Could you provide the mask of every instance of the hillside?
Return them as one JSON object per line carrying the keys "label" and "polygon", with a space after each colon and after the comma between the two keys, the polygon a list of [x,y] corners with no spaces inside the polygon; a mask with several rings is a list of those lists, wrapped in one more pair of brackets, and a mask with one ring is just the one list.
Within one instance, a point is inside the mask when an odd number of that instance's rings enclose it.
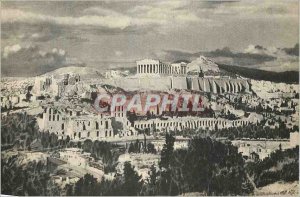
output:
{"label": "hillside", "polygon": [[[220,72],[219,74],[222,76],[226,75],[227,76],[235,77],[237,75],[248,78],[258,80],[262,80],[280,83],[281,82],[291,84],[300,82],[299,81],[299,77],[298,75],[299,73],[295,71],[277,72],[267,71],[251,68],[242,67],[238,66],[233,66],[215,63],[218,65]],[[135,74],[136,72],[136,68],[134,67],[129,67],[125,70],[129,70],[131,74]],[[124,70],[124,68],[117,69],[115,70]]]}
{"label": "hillside", "polygon": [[195,72],[195,71],[199,72],[200,70],[200,69],[205,73],[209,71],[215,72],[219,72],[220,71],[217,64],[211,60],[203,56],[200,56],[200,57],[188,64],[187,65],[187,71],[190,72]]}
{"label": "hillside", "polygon": [[258,80],[262,80],[280,83],[280,82],[292,84],[290,83],[299,83],[299,73],[295,71],[278,72],[266,71],[257,69],[242,67],[238,66],[234,66],[222,64],[218,64],[219,68],[227,72],[236,74],[244,77]]}
{"label": "hillside", "polygon": [[66,74],[78,74],[80,75],[82,79],[100,78],[104,77],[100,70],[94,68],[88,67],[79,67],[71,66],[69,67],[65,67],[57,69],[53,71],[49,72],[43,75],[45,76],[49,76],[53,75],[54,77],[58,77],[63,75]]}

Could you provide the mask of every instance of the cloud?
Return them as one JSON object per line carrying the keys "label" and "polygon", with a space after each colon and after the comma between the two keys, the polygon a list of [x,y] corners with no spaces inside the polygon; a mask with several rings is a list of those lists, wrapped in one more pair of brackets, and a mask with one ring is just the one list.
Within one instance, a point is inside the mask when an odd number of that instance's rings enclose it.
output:
{"label": "cloud", "polygon": [[[183,31],[190,28],[191,32],[195,32],[195,28],[201,27],[205,28],[221,26],[231,21],[236,18],[243,19],[267,19],[271,17],[289,18],[290,17],[298,18],[298,5],[296,1],[283,2],[279,1],[240,1],[236,2],[228,1],[217,2],[187,1],[148,1],[146,2],[128,2],[124,3],[106,2],[101,3],[95,2],[53,2],[49,3],[49,9],[54,9],[53,14],[41,4],[15,4],[7,2],[4,3],[1,11],[2,39],[12,38],[14,34],[24,40],[35,41],[49,41],[62,35],[66,36],[73,31],[89,32],[95,34],[127,34],[152,32],[167,35],[172,32],[180,30]],[[28,34],[23,31],[23,33],[13,34],[22,30],[28,30],[32,29]],[[74,10],[73,12],[68,9],[71,6]],[[73,39],[77,36],[74,35],[69,38]]]}
{"label": "cloud", "polygon": [[19,22],[31,24],[40,23],[52,23],[57,25],[76,26],[86,25],[87,26],[96,26],[112,28],[116,28],[123,29],[129,26],[131,21],[129,17],[119,17],[107,15],[103,16],[91,15],[85,15],[77,17],[67,16],[53,16],[28,12],[16,9],[3,9],[1,13],[1,19],[2,23],[8,23]]}
{"label": "cloud", "polygon": [[4,48],[3,53],[3,58],[7,58],[10,54],[17,53],[20,49],[21,51],[21,46],[17,44],[16,45],[8,46]]}
{"label": "cloud", "polygon": [[186,51],[176,50],[165,50],[161,51],[155,52],[152,54],[153,58],[156,58],[161,59],[168,62],[173,62],[181,60],[183,61],[185,60],[189,62],[193,61],[194,59],[199,57],[199,56],[194,54],[194,53]]}
{"label": "cloud", "polygon": [[48,52],[43,51],[38,48],[40,47],[30,45],[28,46],[23,46],[16,44],[17,45],[8,46],[4,47],[1,57],[2,68],[1,72],[3,76],[33,76],[43,74],[50,71],[54,70],[58,68],[72,65],[73,66],[82,66],[83,64],[77,60],[69,58],[64,50],[55,48]]}
{"label": "cloud", "polygon": [[258,45],[249,45],[244,51],[240,52],[234,52],[230,50],[230,48],[226,47],[222,49],[217,49],[213,51],[204,51],[195,53],[175,50],[167,50],[160,53],[157,53],[157,57],[172,62],[176,61],[181,60],[193,61],[200,56],[208,57],[217,63],[230,65],[234,65],[260,69],[278,72],[287,71],[297,71],[299,70],[298,66],[299,62],[297,54],[299,53],[299,46],[297,43],[294,47],[290,48],[265,47]]}
{"label": "cloud", "polygon": [[182,29],[187,28],[191,25],[201,25],[204,27],[219,26],[220,23],[210,18],[205,15],[200,15],[200,11],[194,7],[193,2],[183,1],[151,1],[142,5],[138,5],[128,10],[127,13],[138,18],[139,18],[139,24],[147,23],[158,24],[157,32],[163,34],[167,33],[171,31],[178,31],[178,29]]}
{"label": "cloud", "polygon": [[275,18],[286,18],[291,17],[298,18],[298,1],[281,1],[267,0],[263,1],[259,0],[257,1],[246,1],[228,2],[216,4],[208,9],[204,9],[203,11],[211,11],[211,14],[218,16],[231,16],[241,18],[263,18],[265,19],[270,17]]}
{"label": "cloud", "polygon": [[102,7],[90,7],[83,10],[83,12],[84,14],[89,15],[105,16],[110,15],[108,16],[122,17],[126,17],[125,15],[119,12],[115,11],[111,9],[107,9]]}
{"label": "cloud", "polygon": [[222,62],[221,59],[222,57],[226,58],[227,62],[230,57],[232,61],[231,64],[236,65],[242,65],[240,66],[251,65],[260,64],[264,62],[276,60],[276,56],[273,56],[267,53],[262,52],[260,53],[249,52],[249,46],[248,48],[248,52],[247,50],[244,52],[233,52],[227,47],[226,47],[222,49],[217,49],[217,50],[206,53],[205,52],[206,56],[214,58],[220,58],[217,60]]}
{"label": "cloud", "polygon": [[123,30],[129,27],[143,26],[152,25],[162,25],[171,19],[184,22],[191,21],[195,21],[199,18],[193,14],[186,11],[178,11],[171,13],[169,13],[173,10],[165,10],[161,8],[157,8],[147,7],[148,11],[145,15],[144,12],[140,13],[123,14],[110,9],[106,9],[99,7],[92,7],[84,10],[80,16],[55,16],[35,13],[21,10],[17,9],[3,9],[1,13],[1,23],[4,24],[19,23],[23,23],[31,25],[36,24],[52,24],[61,26],[80,27],[88,26],[101,28],[116,29]]}
{"label": "cloud", "polygon": [[[186,25],[190,23],[204,23],[211,26],[214,22],[205,17],[199,17],[196,10],[192,9],[186,9],[191,5],[188,3],[177,1],[168,1],[164,2],[154,2],[146,3],[143,5],[128,4],[131,5],[126,11],[126,9],[122,12],[98,6],[87,7],[75,15],[52,15],[39,13],[33,10],[25,10],[14,8],[3,8],[1,14],[1,23],[5,26],[13,26],[13,24],[17,24],[17,26],[24,24],[24,26],[40,26],[44,27],[49,25],[58,26],[57,30],[64,27],[67,28],[87,30],[98,33],[105,32],[117,33],[119,34],[129,32],[135,32],[144,31],[145,29],[157,32],[164,32],[168,30],[176,24],[179,25]],[[41,35],[31,38],[27,35],[26,38],[31,39],[45,37]],[[56,32],[48,32],[51,33],[58,33]]]}
{"label": "cloud", "polygon": [[61,36],[63,32],[63,28],[58,28],[58,27],[51,24],[38,25],[36,24],[27,24],[18,22],[16,23],[2,23],[1,26],[1,39],[9,39],[13,40],[17,39],[22,41],[39,42],[45,42]]}
{"label": "cloud", "polygon": [[269,54],[259,54],[244,52],[232,52],[229,47],[225,47],[221,49],[217,49],[213,51],[203,51],[194,53],[181,51],[171,50],[166,50],[164,54],[168,62],[169,61],[175,61],[178,59],[184,59],[190,61],[191,61],[197,57],[202,56],[208,57],[214,59],[212,60],[218,61],[223,63],[226,62],[227,64],[242,65],[250,65],[259,64],[266,61],[271,61],[275,59],[276,59],[276,57],[268,55]]}
{"label": "cloud", "polygon": [[164,2],[155,2],[152,4],[147,5],[137,6],[130,10],[129,9],[129,13],[131,13],[140,18],[147,19],[151,19],[151,20],[156,22],[157,23],[164,24],[171,23],[175,21],[180,23],[189,22],[198,22],[202,20],[202,19],[197,16],[193,10],[189,9],[183,9],[188,7],[189,5],[188,3],[181,1],[166,1]]}

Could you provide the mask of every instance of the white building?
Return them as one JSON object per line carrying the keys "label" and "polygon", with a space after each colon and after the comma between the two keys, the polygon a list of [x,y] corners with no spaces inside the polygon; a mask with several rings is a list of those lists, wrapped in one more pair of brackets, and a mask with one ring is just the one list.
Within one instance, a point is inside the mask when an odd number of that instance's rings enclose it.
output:
{"label": "white building", "polygon": [[179,63],[169,64],[164,63],[159,60],[147,59],[143,59],[145,60],[136,61],[137,67],[137,74],[140,75],[145,75],[143,74],[150,75],[148,74],[155,75],[185,75],[187,72],[186,66],[187,64],[183,62]]}

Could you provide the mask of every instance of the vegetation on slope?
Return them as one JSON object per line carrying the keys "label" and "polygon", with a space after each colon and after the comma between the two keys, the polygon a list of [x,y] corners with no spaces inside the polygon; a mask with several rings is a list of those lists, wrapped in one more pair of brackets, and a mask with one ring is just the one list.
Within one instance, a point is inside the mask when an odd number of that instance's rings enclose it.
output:
{"label": "vegetation on slope", "polygon": [[295,71],[278,72],[266,71],[257,69],[249,68],[238,66],[234,66],[222,64],[218,64],[219,68],[228,72],[237,74],[244,77],[253,79],[258,80],[262,80],[280,83],[280,82],[287,83],[298,83],[299,81],[299,73]]}
{"label": "vegetation on slope", "polygon": [[267,185],[278,181],[282,181],[291,182],[299,180],[299,147],[297,146],[296,148],[284,150],[278,150],[270,155],[270,156],[261,161],[261,160],[254,162],[249,162],[246,167],[247,170],[252,177],[257,187],[262,187]]}

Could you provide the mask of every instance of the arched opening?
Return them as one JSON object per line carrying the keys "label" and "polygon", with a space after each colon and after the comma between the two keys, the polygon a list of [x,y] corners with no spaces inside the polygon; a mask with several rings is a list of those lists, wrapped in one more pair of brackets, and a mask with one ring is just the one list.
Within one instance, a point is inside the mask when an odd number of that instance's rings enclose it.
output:
{"label": "arched opening", "polygon": [[225,82],[226,87],[227,91],[227,92],[231,92],[230,83],[229,82]]}
{"label": "arched opening", "polygon": [[230,82],[229,81],[230,87],[230,92],[234,93],[235,92],[235,88],[233,84]]}

